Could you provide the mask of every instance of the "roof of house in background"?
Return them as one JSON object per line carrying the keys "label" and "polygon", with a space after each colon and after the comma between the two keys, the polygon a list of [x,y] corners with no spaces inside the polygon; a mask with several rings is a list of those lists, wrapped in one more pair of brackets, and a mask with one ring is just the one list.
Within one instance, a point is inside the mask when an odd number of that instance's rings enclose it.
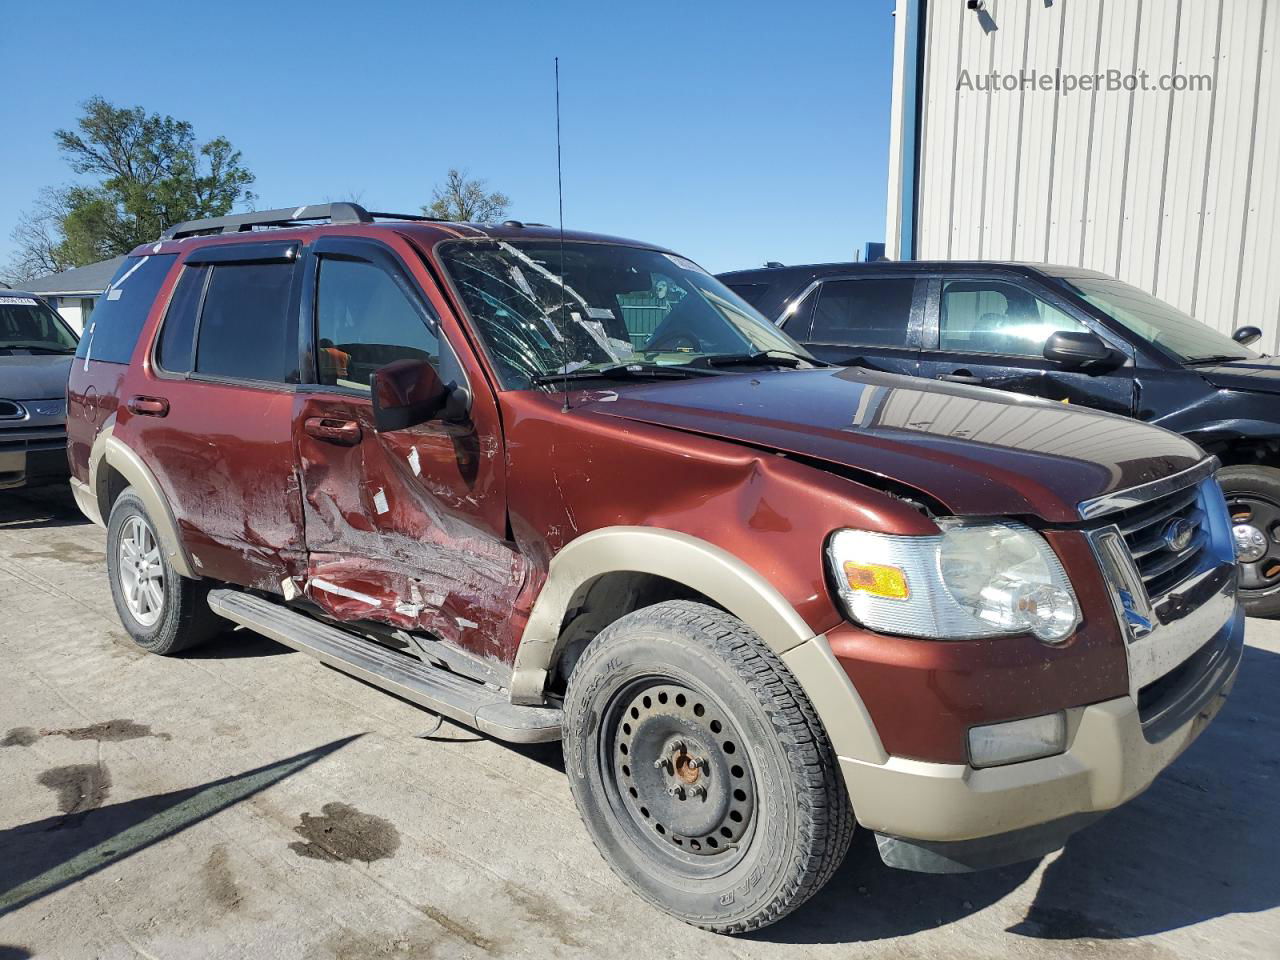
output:
{"label": "roof of house in background", "polygon": [[87,295],[96,295],[103,292],[124,260],[124,256],[118,256],[104,261],[41,277],[25,282],[20,285],[26,291],[37,294],[59,296],[80,294]]}

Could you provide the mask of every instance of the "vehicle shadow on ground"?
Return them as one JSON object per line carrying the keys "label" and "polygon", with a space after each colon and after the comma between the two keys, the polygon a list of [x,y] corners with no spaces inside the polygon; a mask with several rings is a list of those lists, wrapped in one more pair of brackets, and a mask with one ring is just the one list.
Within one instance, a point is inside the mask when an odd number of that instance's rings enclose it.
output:
{"label": "vehicle shadow on ground", "polygon": [[181,654],[183,660],[204,660],[247,659],[296,654],[293,649],[250,630],[236,627],[228,622],[227,630],[196,647]]}
{"label": "vehicle shadow on ground", "polygon": [[84,525],[91,522],[80,512],[68,487],[56,486],[45,488],[0,491],[0,530],[47,529]]}
{"label": "vehicle shadow on ground", "polygon": [[[73,798],[70,810],[56,816],[0,831],[0,916],[76,882],[229,807],[282,780],[349,744],[360,735],[353,735],[243,773],[174,792],[148,796],[113,805],[77,810],[84,797]],[[96,793],[101,799],[110,787],[110,775],[99,765]]]}
{"label": "vehicle shadow on ground", "polygon": [[[1247,646],[1236,687],[1221,714],[1192,747],[1147,792],[1075,836],[1045,870],[1026,916],[1008,929],[1011,934],[1040,939],[1118,939],[1157,934],[1228,914],[1261,912],[1280,905],[1280,759],[1275,743],[1280,742],[1280,654]],[[824,891],[786,920],[755,935],[755,939],[793,943],[865,942],[906,935],[960,920],[1003,899],[1032,876],[1036,863],[982,873],[945,876],[915,874],[883,866],[871,835],[859,830],[845,864]]]}

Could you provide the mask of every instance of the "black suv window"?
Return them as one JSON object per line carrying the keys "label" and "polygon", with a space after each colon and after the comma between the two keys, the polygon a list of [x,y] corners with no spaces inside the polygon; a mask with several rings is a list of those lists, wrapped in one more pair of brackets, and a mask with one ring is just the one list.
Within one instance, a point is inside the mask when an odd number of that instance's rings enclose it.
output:
{"label": "black suv window", "polygon": [[727,283],[727,287],[753,307],[760,309],[766,295],[770,289],[770,285],[763,283]]}
{"label": "black suv window", "polygon": [[195,366],[196,372],[208,376],[260,381],[298,383],[297,325],[289,310],[294,271],[292,263],[256,263],[220,263],[213,266],[199,320]]}
{"label": "black suv window", "polygon": [[440,345],[433,321],[425,315],[417,300],[404,289],[399,279],[373,263],[323,256],[320,260],[316,310],[317,364],[320,383],[369,390],[371,373],[379,368],[400,359],[427,359],[439,368]]}
{"label": "black suv window", "polygon": [[822,284],[813,316],[810,342],[846,345],[903,347],[908,345],[908,333],[915,280],[911,278],[868,278],[864,279],[827,281]]}
{"label": "black suv window", "polygon": [[158,292],[174,261],[174,254],[127,257],[92,312],[90,323],[78,346],[76,357],[122,364],[129,363],[140,332]]}
{"label": "black suv window", "polygon": [[985,280],[950,280],[943,283],[939,322],[939,348],[944,351],[1035,357],[1042,357],[1045,342],[1055,331],[1090,332],[1083,324],[1014,283],[989,279]]}
{"label": "black suv window", "polygon": [[210,270],[206,264],[184,267],[165,315],[156,352],[157,365],[164,371],[174,373],[188,373],[193,369],[196,323]]}

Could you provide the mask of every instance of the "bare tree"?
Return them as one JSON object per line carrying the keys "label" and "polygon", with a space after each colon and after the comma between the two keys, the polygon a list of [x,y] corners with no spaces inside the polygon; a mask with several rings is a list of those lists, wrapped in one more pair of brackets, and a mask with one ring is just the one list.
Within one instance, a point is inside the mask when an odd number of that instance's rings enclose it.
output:
{"label": "bare tree", "polygon": [[60,272],[76,265],[64,252],[60,226],[67,212],[64,192],[46,188],[31,210],[23,212],[10,236],[18,250],[17,254],[0,272],[9,283],[19,286],[37,277]]}
{"label": "bare tree", "polygon": [[443,185],[433,187],[432,204],[422,207],[423,214],[451,221],[480,223],[497,221],[504,216],[511,202],[508,196],[500,192],[486,192],[486,180],[469,178],[466,171],[450,168]]}

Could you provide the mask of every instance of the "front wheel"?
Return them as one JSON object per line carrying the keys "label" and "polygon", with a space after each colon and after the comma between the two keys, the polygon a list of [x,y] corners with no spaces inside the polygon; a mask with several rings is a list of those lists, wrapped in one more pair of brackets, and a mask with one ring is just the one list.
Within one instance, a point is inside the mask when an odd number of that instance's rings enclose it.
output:
{"label": "front wheel", "polygon": [[1248,615],[1258,617],[1280,617],[1280,469],[1263,466],[1242,465],[1223,468],[1217,475],[1230,511],[1234,544],[1240,573],[1240,598]]}
{"label": "front wheel", "polygon": [[628,614],[601,632],[586,650],[570,678],[565,707],[564,751],[572,794],[593,841],[615,872],[643,898],[685,922],[720,933],[742,933],[773,923],[799,906],[825,884],[845,856],[853,829],[852,811],[830,742],[804,692],[779,658],[742,622],[720,610],[690,601],[669,601]]}

